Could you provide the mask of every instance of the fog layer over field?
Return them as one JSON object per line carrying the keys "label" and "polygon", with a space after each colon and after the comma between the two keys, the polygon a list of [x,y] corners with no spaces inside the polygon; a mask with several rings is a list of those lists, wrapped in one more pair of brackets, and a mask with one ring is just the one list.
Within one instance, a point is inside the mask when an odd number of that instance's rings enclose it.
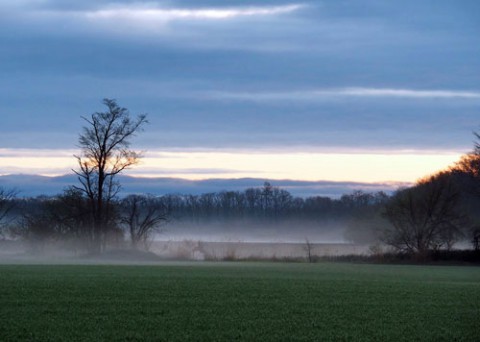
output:
{"label": "fog layer over field", "polygon": [[345,238],[346,223],[337,221],[325,222],[308,222],[297,220],[289,220],[285,222],[271,223],[264,223],[249,221],[234,221],[227,223],[221,221],[199,224],[179,221],[179,222],[174,221],[164,226],[163,230],[155,235],[154,241],[172,241],[195,240],[210,242],[254,242],[277,243],[303,243],[307,239],[313,242],[324,243],[351,243]]}
{"label": "fog layer over field", "polygon": [[338,222],[303,222],[296,220],[291,220],[284,222],[262,224],[258,222],[234,221],[227,223],[219,221],[206,224],[199,224],[174,220],[166,225],[152,237],[148,245],[148,253],[143,250],[131,251],[128,238],[111,245],[104,256],[87,256],[81,245],[74,242],[65,244],[54,241],[47,242],[18,240],[1,242],[0,255],[0,262],[75,262],[118,262],[122,263],[159,261],[164,260],[204,260],[269,259],[287,258],[294,259],[305,259],[307,242],[312,245],[311,252],[317,256],[323,256],[349,254],[365,254],[369,252],[367,244],[354,244],[345,239],[345,225]]}

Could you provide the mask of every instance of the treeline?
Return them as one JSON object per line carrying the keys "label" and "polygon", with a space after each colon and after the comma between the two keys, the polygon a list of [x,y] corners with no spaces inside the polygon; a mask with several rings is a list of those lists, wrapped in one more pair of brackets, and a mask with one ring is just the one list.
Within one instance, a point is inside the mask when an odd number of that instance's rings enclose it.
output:
{"label": "treeline", "polygon": [[[424,253],[431,250],[451,249],[456,241],[463,240],[470,243],[478,250],[479,198],[477,194],[477,179],[458,163],[454,168],[426,178],[409,188],[400,189],[391,195],[381,192],[371,193],[356,191],[336,199],[319,196],[303,198],[294,196],[286,190],[273,186],[267,182],[262,186],[241,191],[226,191],[196,195],[167,194],[162,196],[142,195],[132,195],[122,199],[118,198],[109,202],[107,225],[103,228],[105,246],[118,247],[128,242],[134,248],[148,249],[154,235],[166,226],[173,231],[177,225],[189,225],[201,234],[203,228],[215,223],[227,230],[230,225],[240,226],[245,233],[260,227],[286,227],[293,232],[306,226],[321,230],[329,222],[338,222],[337,226],[344,231],[345,239],[352,242],[373,244],[378,243],[386,244],[401,252]],[[95,239],[91,211],[87,198],[78,190],[71,188],[55,197],[17,198],[13,192],[2,191],[4,200],[0,203],[4,238],[21,238],[28,242],[33,250],[40,251],[49,243],[55,242],[78,253],[88,252]]]}
{"label": "treeline", "polygon": [[[345,225],[357,218],[375,213],[388,201],[389,196],[383,192],[369,193],[358,191],[344,195],[339,199],[317,196],[305,198],[295,197],[287,191],[266,183],[261,187],[247,189],[243,191],[226,191],[196,195],[169,194],[164,196],[142,195],[133,195],[109,202],[107,227],[103,227],[106,235],[105,244],[118,245],[128,240],[134,248],[148,248],[153,236],[167,224],[171,231],[177,225],[188,225],[202,233],[201,229],[215,223],[226,228],[232,224],[241,225],[244,232],[262,227],[288,226],[290,230],[301,229],[307,225],[320,230],[325,223],[331,221],[341,222]],[[17,198],[13,196],[8,200],[8,214],[3,221],[9,224],[3,228],[3,237],[21,238],[31,243],[32,248],[40,251],[49,242],[56,241],[79,250],[87,251],[95,238],[88,199],[79,191],[72,188],[55,197]],[[289,226],[286,222],[296,222]]]}
{"label": "treeline", "polygon": [[[42,252],[45,247],[53,243],[60,247],[71,250],[75,253],[95,253],[98,236],[94,228],[94,218],[89,201],[82,192],[74,188],[70,188],[57,196],[41,196],[34,198],[20,198],[12,197],[7,200],[8,206],[0,207],[0,211],[4,212],[3,223],[0,227],[0,237],[25,240],[33,252]],[[127,241],[133,248],[148,249],[154,234],[167,222],[169,216],[162,202],[162,198],[145,195],[134,195],[124,198],[110,201],[108,207],[104,209],[106,213],[102,233],[102,251],[109,247],[124,247]]]}
{"label": "treeline", "polygon": [[328,197],[316,196],[305,198],[292,196],[288,191],[271,185],[269,182],[265,182],[263,187],[251,188],[241,191],[225,191],[214,193],[208,193],[200,195],[168,195],[160,197],[159,200],[171,215],[172,218],[183,221],[208,223],[210,221],[217,221],[242,220],[251,221],[256,220],[260,222],[271,223],[289,219],[322,221],[332,219],[343,219],[351,217],[355,212],[365,210],[370,207],[383,203],[388,199],[388,195],[382,192],[374,193],[368,193],[361,191],[355,191],[350,194],[346,194],[337,200]]}

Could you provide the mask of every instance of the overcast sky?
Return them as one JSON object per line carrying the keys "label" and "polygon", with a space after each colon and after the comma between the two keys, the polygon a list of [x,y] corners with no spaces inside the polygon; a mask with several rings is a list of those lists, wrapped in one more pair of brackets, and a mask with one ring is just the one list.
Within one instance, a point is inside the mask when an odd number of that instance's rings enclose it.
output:
{"label": "overcast sky", "polygon": [[[150,124],[134,145],[147,151],[211,152],[220,148],[234,156],[237,150],[244,156],[256,151],[268,154],[364,154],[428,156],[441,158],[430,164],[432,169],[447,163],[472,148],[472,131],[480,129],[480,4],[478,0],[387,1],[382,0],[276,1],[126,1],[2,0],[0,7],[0,173],[36,171],[17,163],[20,157],[36,156],[39,148],[53,158],[57,150],[74,151],[82,123],[80,116],[102,110],[101,98],[114,98],[133,113],[148,113]],[[203,164],[197,160],[189,168],[213,170],[196,174],[211,176],[231,167]],[[247,165],[238,175],[245,176],[270,172],[266,166]],[[166,175],[159,159],[146,173]],[[417,176],[386,175],[382,180],[413,180]],[[335,173],[319,174],[303,178],[334,179]],[[301,174],[283,173],[280,178],[302,178]]]}

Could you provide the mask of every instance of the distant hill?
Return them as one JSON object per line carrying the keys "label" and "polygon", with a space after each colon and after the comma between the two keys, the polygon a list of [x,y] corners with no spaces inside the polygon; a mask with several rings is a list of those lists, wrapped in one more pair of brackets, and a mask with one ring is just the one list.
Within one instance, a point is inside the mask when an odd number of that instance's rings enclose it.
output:
{"label": "distant hill", "polygon": [[[198,194],[223,191],[241,191],[251,187],[262,187],[265,181],[269,181],[273,186],[277,186],[290,192],[294,195],[303,197],[312,196],[320,196],[337,197],[355,190],[392,192],[400,186],[409,185],[404,183],[370,183],[348,182],[281,180],[272,180],[253,178],[192,180],[177,178],[147,178],[124,176],[120,176],[119,180],[123,186],[121,195],[136,193],[147,193],[156,195],[173,194]],[[68,186],[78,183],[75,175],[66,175],[51,177],[37,175],[17,174],[0,176],[0,187],[13,188],[18,189],[20,197],[33,197],[41,195],[54,195],[59,193]]]}

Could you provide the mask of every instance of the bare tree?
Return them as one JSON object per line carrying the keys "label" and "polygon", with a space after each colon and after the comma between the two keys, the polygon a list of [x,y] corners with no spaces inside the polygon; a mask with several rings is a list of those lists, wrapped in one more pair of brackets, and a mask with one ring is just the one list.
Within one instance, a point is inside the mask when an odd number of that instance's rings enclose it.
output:
{"label": "bare tree", "polygon": [[90,214],[89,201],[80,190],[71,187],[64,190],[62,194],[46,202],[43,211],[48,215],[51,222],[56,228],[56,235],[58,240],[62,240],[69,243],[76,255],[78,250],[86,251],[93,244],[93,229],[92,218]]}
{"label": "bare tree", "polygon": [[314,246],[307,237],[305,240],[305,244],[304,244],[303,248],[306,253],[307,259],[309,263],[312,263],[313,261],[313,252]]}
{"label": "bare tree", "polygon": [[473,233],[472,234],[472,244],[475,251],[480,251],[480,226],[479,226],[472,228]]}
{"label": "bare tree", "polygon": [[8,217],[13,208],[14,208],[15,204],[13,200],[17,194],[17,191],[13,190],[8,190],[0,187],[0,238],[4,238],[4,232],[5,228],[9,222]]}
{"label": "bare tree", "polygon": [[27,212],[23,214],[21,219],[15,227],[13,231],[16,236],[20,237],[27,242],[30,252],[36,253],[40,253],[44,252],[45,246],[49,243],[54,241],[57,237],[57,227],[56,222],[52,221],[44,205],[33,212]]}
{"label": "bare tree", "polygon": [[79,145],[81,149],[81,155],[76,156],[78,163],[79,169],[74,171],[77,175],[81,186],[75,187],[82,191],[88,199],[93,222],[93,237],[92,252],[100,252],[105,249],[107,234],[113,223],[113,201],[121,188],[116,176],[126,169],[138,163],[141,156],[138,152],[130,150],[130,142],[137,132],[141,131],[147,122],[146,115],[142,114],[132,119],[128,110],[117,105],[116,100],[104,99],[103,103],[107,106],[107,111],[93,113],[90,118],[82,117],[87,123],[79,137]]}
{"label": "bare tree", "polygon": [[150,240],[153,234],[159,231],[162,225],[167,222],[167,217],[168,217],[166,209],[156,198],[150,196],[130,195],[121,201],[122,215],[121,221],[128,231],[131,241],[132,248],[137,249],[139,248],[139,244],[143,244],[144,250],[148,250],[150,246]]}
{"label": "bare tree", "polygon": [[385,192],[367,193],[360,191],[355,191],[351,194],[342,196],[340,200],[350,209],[349,217],[346,221],[344,236],[347,240],[361,244],[368,244],[378,242],[379,237],[385,228],[385,226],[389,224],[386,218],[382,215],[385,205],[389,201],[389,197]]}
{"label": "bare tree", "polygon": [[453,174],[459,173],[468,176],[469,180],[469,192],[475,195],[480,197],[480,148],[478,152],[472,153],[467,154],[462,156],[458,162],[450,169]]}
{"label": "bare tree", "polygon": [[272,202],[273,190],[273,186],[267,181],[265,181],[262,190],[262,197],[263,207],[264,217],[267,217],[269,211],[271,207]]}
{"label": "bare tree", "polygon": [[463,217],[459,212],[457,207],[458,199],[458,193],[454,187],[448,173],[440,173],[419,182],[416,186],[397,192],[386,205],[385,215],[392,225],[385,230],[384,242],[398,250],[422,254],[432,249],[451,248],[460,234],[460,228],[464,222]]}
{"label": "bare tree", "polygon": [[449,171],[455,176],[457,181],[464,192],[463,195],[466,203],[469,208],[470,218],[473,221],[468,232],[466,233],[470,235],[474,250],[479,250],[480,224],[480,142],[480,134],[473,132],[477,140],[474,144],[474,149],[469,154],[463,155],[460,159]]}

